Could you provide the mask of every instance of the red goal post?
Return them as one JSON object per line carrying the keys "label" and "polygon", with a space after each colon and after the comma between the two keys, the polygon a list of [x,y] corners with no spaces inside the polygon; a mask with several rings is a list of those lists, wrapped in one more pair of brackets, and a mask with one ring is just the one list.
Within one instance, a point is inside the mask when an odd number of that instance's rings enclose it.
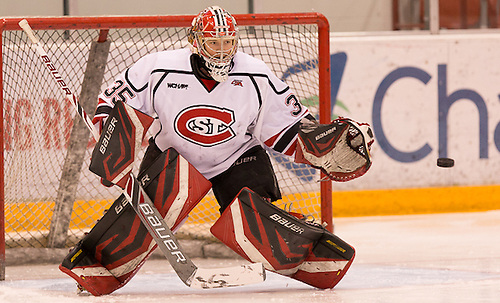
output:
{"label": "red goal post", "polygon": [[[81,178],[89,178],[87,161],[82,165],[79,159],[68,160],[73,141],[83,141],[74,138],[78,117],[66,110],[64,99],[48,75],[17,23],[24,18],[3,18],[1,22],[2,43],[0,84],[2,88],[0,128],[3,134],[0,139],[3,152],[0,158],[0,261],[0,279],[4,278],[6,231],[12,244],[7,247],[57,247],[59,230],[55,236],[53,226],[76,225],[75,221],[86,221],[89,229],[104,210],[92,215],[82,214],[89,210],[88,203],[91,198],[75,197],[75,192],[86,192],[86,196],[98,195],[94,180],[81,183]],[[185,45],[185,29],[190,26],[193,15],[170,16],[124,16],[27,18],[56,65],[63,66],[62,73],[82,102],[83,96],[93,96],[129,64],[147,53]],[[319,13],[287,13],[283,14],[234,14],[241,31],[241,49],[263,60],[291,86],[301,100],[305,101],[323,124],[331,121],[330,96],[330,75],[329,24],[327,19]],[[317,198],[301,191],[302,182],[319,184],[319,214],[329,230],[333,230],[331,182],[317,182],[321,177],[316,175],[311,182],[310,171],[293,171],[297,165],[277,157],[272,164],[280,167],[277,172],[280,185],[289,196],[283,204],[312,209],[304,200]],[[91,147],[88,133],[84,140],[82,158],[89,158]],[[66,175],[75,175],[74,168],[78,168],[75,184],[64,185],[65,171],[67,165]],[[57,215],[69,210],[57,199],[70,199],[69,216]],[[70,245],[71,232],[64,231],[63,243]],[[112,199],[92,202],[104,209]],[[95,106],[91,104],[84,109],[91,114]],[[199,209],[200,214],[207,213],[208,209]],[[30,220],[24,211],[32,212]],[[53,133],[62,133],[58,140]],[[45,205],[48,209],[42,210],[39,205]],[[175,38],[162,40],[167,35]],[[205,208],[214,204],[208,201]],[[59,175],[52,180],[52,174]],[[33,236],[36,240],[25,239]],[[43,160],[46,155],[50,161]]]}

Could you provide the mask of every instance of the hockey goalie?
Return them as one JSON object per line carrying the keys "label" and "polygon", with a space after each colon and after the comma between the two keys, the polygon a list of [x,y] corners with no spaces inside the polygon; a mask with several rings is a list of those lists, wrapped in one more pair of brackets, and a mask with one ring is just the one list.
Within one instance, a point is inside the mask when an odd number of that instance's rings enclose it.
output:
{"label": "hockey goalie", "polygon": [[[148,54],[120,74],[110,86],[100,94],[93,122],[101,132],[101,139],[92,156],[91,170],[101,177],[104,184],[120,186],[123,174],[130,165],[134,143],[129,134],[146,134],[130,130],[136,127],[147,129],[153,119],[159,124],[157,132],[152,135],[141,163],[138,179],[172,230],[178,229],[198,202],[211,188],[219,205],[220,217],[210,230],[214,235],[242,257],[252,262],[262,262],[267,269],[319,288],[333,288],[347,271],[355,255],[353,248],[319,224],[306,220],[304,215],[285,211],[271,204],[282,196],[266,149],[271,149],[319,169],[331,180],[343,182],[362,176],[371,166],[370,147],[374,139],[369,125],[341,117],[328,124],[319,124],[286,84],[273,74],[265,63],[238,50],[238,28],[232,15],[220,7],[212,6],[202,11],[193,20],[189,33],[190,48]],[[157,246],[123,196],[119,197],[101,219],[67,256],[59,268],[75,279],[82,288],[97,296],[111,293],[126,284],[136,273]],[[129,108],[138,113],[131,118]]]}

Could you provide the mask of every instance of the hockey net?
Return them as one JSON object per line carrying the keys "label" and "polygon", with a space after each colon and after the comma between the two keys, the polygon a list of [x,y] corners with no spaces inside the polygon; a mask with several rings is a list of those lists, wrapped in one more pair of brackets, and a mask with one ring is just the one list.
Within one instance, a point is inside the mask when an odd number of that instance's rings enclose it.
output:
{"label": "hockey net", "polygon": [[[102,186],[98,178],[88,170],[90,157],[94,143],[84,125],[77,123],[79,118],[39,58],[24,32],[17,25],[19,18],[2,19],[2,50],[3,168],[1,176],[1,208],[5,225],[3,247],[55,247],[72,246],[92,227],[119,194],[118,190]],[[118,74],[147,53],[188,47],[186,33],[193,16],[156,16],[150,17],[35,18],[28,19],[45,49],[72,91],[78,95],[88,114],[92,115],[96,104],[96,94],[109,85]],[[264,60],[275,73],[290,86],[303,103],[323,122],[329,122],[330,112],[328,23],[322,15],[314,13],[294,14],[235,15],[240,28],[240,50]],[[272,159],[284,198],[277,202],[278,206],[311,215],[331,224],[331,189],[328,182],[319,182],[319,172],[304,165],[299,165],[282,156],[272,153]],[[210,192],[194,210],[177,235],[189,237],[209,237],[209,228],[218,217],[218,206]]]}

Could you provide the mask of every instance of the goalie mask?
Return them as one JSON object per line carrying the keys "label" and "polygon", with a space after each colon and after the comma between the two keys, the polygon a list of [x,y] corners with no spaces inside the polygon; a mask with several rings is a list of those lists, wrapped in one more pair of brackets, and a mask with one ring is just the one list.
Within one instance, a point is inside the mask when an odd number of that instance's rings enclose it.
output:
{"label": "goalie mask", "polygon": [[222,82],[227,80],[230,67],[238,46],[238,30],[235,19],[225,10],[217,6],[211,6],[199,13],[192,21],[192,26],[189,31],[188,38],[190,43],[194,49],[194,51],[204,59],[204,63],[211,77],[218,82]]}

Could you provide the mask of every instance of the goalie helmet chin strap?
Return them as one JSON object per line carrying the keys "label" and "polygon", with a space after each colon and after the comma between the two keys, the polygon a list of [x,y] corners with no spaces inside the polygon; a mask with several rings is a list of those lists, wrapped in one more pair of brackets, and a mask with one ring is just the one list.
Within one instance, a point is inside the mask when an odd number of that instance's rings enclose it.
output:
{"label": "goalie helmet chin strap", "polygon": [[194,53],[190,56],[190,60],[191,66],[195,75],[196,76],[201,79],[209,79],[213,80],[213,79],[210,75],[205,65],[203,58],[199,55],[195,53]]}
{"label": "goalie helmet chin strap", "polygon": [[204,59],[197,54],[193,53],[190,58],[191,66],[193,70],[193,72],[198,79],[205,87],[209,92],[213,90],[219,83],[210,76],[210,74],[205,65],[204,60]]}

